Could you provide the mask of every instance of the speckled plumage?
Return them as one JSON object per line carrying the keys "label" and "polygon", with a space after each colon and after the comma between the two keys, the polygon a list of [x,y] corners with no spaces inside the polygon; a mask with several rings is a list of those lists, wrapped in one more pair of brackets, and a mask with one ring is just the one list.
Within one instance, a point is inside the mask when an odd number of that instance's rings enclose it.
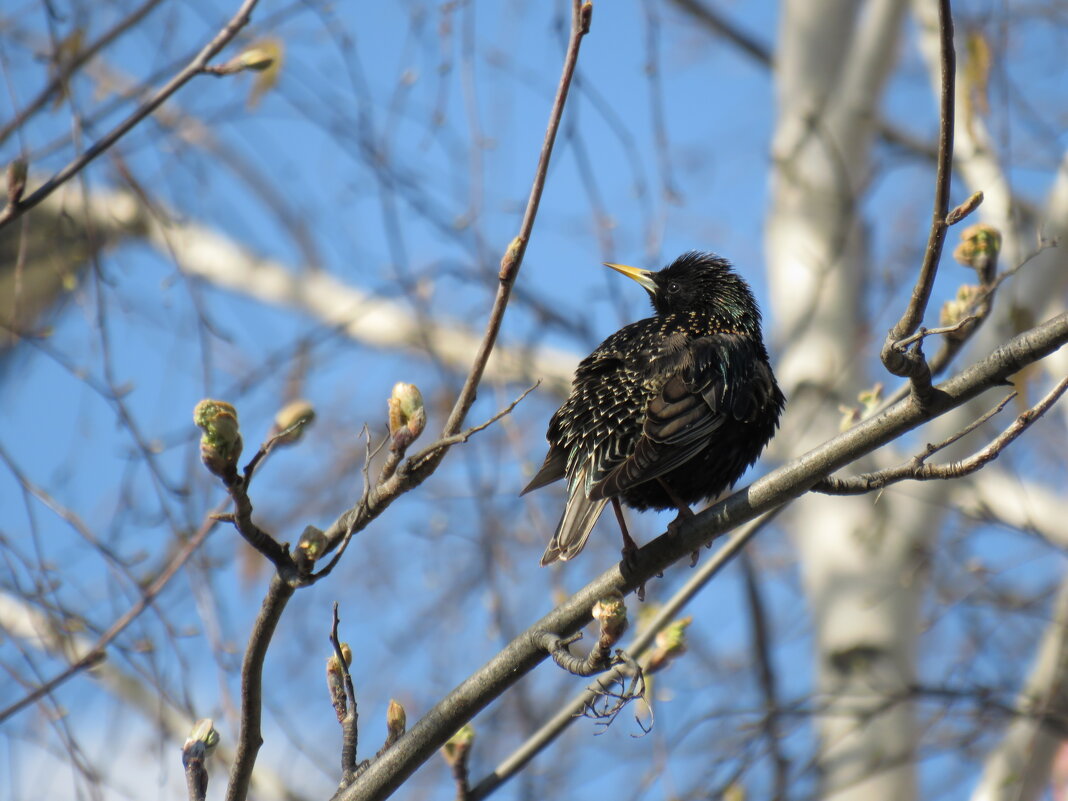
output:
{"label": "speckled plumage", "polygon": [[577,367],[570,396],[550,420],[547,436],[550,447],[544,463],[523,493],[565,477],[568,481],[568,499],[562,519],[543,557],[542,565],[579,554],[604,505],[613,497],[638,510],[676,508],[664,482],[679,501],[692,504],[715,496],[732,485],[758,456],[775,431],[785,400],[775,381],[761,335],[759,310],[746,282],[732,271],[727,261],[711,254],[691,251],[657,273],[621,268],[650,292],[657,315],[626,326],[607,339]]}

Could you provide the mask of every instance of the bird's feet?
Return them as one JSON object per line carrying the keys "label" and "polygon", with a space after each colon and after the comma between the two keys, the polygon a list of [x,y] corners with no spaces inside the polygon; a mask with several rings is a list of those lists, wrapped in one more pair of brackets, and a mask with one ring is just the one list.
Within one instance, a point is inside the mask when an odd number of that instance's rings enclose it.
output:
{"label": "bird's feet", "polygon": [[[668,534],[673,536],[677,535],[683,523],[695,517],[694,513],[686,505],[678,505],[678,514],[675,519],[668,524],[667,529]],[[692,551],[690,566],[692,567],[696,565],[700,554],[699,550]]]}
{"label": "bird's feet", "polygon": [[676,535],[679,531],[683,523],[695,517],[694,513],[686,506],[678,506],[678,514],[675,519],[670,522],[667,527],[667,532],[671,535]]}

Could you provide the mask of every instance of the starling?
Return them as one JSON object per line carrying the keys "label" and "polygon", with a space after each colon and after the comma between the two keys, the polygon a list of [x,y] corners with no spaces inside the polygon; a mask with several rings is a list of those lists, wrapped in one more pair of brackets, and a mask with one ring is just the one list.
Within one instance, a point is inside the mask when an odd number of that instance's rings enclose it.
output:
{"label": "starling", "polygon": [[650,295],[656,315],[621,328],[578,365],[570,396],[551,418],[546,436],[550,447],[544,463],[522,494],[567,477],[568,498],[560,523],[542,558],[542,566],[578,555],[606,503],[611,500],[623,530],[625,552],[635,547],[623,523],[620,502],[637,510],[678,508],[680,515],[690,515],[689,505],[715,496],[729,488],[756,459],[775,431],[785,400],[773,376],[761,332],[761,315],[748,284],[732,270],[728,261],[710,253],[688,252],[657,272],[613,264],[606,265],[637,281]]}

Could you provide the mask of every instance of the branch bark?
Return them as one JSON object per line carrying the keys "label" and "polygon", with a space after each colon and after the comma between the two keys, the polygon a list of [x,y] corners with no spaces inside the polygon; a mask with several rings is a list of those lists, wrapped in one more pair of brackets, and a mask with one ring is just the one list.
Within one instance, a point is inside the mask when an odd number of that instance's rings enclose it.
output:
{"label": "branch bark", "polygon": [[662,535],[639,550],[631,570],[618,565],[604,573],[509,643],[501,652],[439,702],[388,751],[375,761],[353,784],[333,796],[335,801],[377,801],[389,796],[459,728],[547,657],[534,639],[546,630],[566,638],[588,623],[594,602],[615,592],[627,594],[730,529],[802,495],[822,477],[920,425],[964,403],[1068,343],[1068,312],[1020,335],[969,368],[939,386],[929,405],[910,397],[793,460],[680,525],[676,533]]}

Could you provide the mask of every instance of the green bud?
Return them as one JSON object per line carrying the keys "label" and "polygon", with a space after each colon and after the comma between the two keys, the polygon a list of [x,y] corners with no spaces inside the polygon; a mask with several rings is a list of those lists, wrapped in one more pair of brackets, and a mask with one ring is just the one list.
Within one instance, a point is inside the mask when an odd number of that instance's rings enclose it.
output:
{"label": "green bud", "polygon": [[999,230],[986,223],[978,223],[965,228],[961,235],[961,241],[952,254],[954,259],[964,265],[975,269],[984,285],[992,282],[998,257],[1001,249],[1002,238]]}
{"label": "green bud", "polygon": [[687,647],[685,633],[686,628],[692,623],[692,616],[688,616],[672,622],[657,634],[655,640],[655,647],[646,670],[650,673],[654,673],[666,667],[678,657],[685,653]]}
{"label": "green bud", "polygon": [[458,761],[466,758],[475,737],[475,730],[468,722],[445,743],[441,750],[443,757],[450,766],[455,765]]}
{"label": "green bud", "polygon": [[269,42],[261,45],[251,47],[240,54],[235,60],[245,69],[256,71],[265,71],[274,65],[278,55],[277,45]]}
{"label": "green bud", "polygon": [[198,403],[194,412],[194,421],[203,431],[200,444],[202,460],[211,473],[228,480],[236,476],[237,463],[242,451],[243,443],[239,429],[236,409],[231,404],[221,401],[205,399]]}
{"label": "green bud", "polygon": [[[336,653],[331,653],[326,662],[326,674],[329,694],[339,722],[343,721],[347,713],[347,698],[344,680],[344,671]],[[351,665],[352,655],[351,650],[347,643],[340,643],[340,649],[346,666]]]}
{"label": "green bud", "polygon": [[302,533],[294,552],[294,559],[302,573],[309,573],[317,560],[322,555],[326,545],[326,538],[323,531],[314,526],[307,525]]}
{"label": "green bud", "polygon": [[220,740],[220,736],[213,726],[213,720],[209,718],[201,719],[196,722],[187,739],[186,745],[196,742],[203,743],[209,752],[215,748]]}
{"label": "green bud", "polygon": [[422,396],[418,388],[413,384],[398,382],[394,386],[388,402],[389,418],[389,428],[394,450],[403,450],[421,434],[426,425],[426,415]]}

